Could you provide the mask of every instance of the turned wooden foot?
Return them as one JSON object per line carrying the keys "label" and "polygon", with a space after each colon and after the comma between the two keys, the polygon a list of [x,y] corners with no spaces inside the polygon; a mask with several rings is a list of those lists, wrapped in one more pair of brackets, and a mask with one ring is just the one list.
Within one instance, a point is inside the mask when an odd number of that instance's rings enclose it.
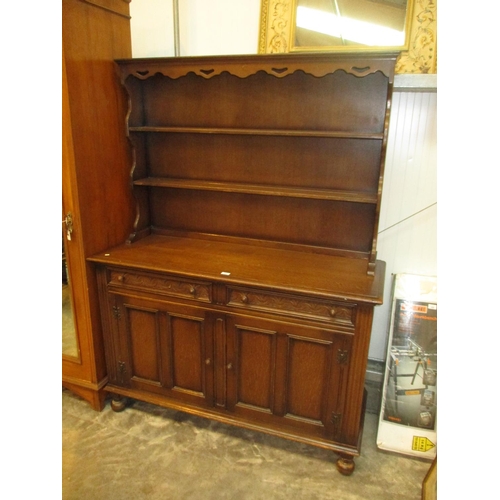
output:
{"label": "turned wooden foot", "polygon": [[352,457],[348,456],[341,456],[337,461],[337,468],[340,473],[344,475],[349,476],[354,472],[355,466],[354,460]]}
{"label": "turned wooden foot", "polygon": [[112,396],[111,405],[111,409],[115,412],[119,412],[123,411],[126,407],[127,402],[127,398],[126,398],[122,396],[113,394]]}

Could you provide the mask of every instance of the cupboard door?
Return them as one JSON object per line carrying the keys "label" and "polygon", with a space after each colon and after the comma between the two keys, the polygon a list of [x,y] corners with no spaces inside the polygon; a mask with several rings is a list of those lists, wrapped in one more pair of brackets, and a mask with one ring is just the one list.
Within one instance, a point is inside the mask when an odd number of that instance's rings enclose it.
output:
{"label": "cupboard door", "polygon": [[277,348],[278,336],[277,325],[260,319],[229,316],[227,320],[228,341],[227,346],[227,380],[228,408],[241,414],[250,415],[258,419],[274,414],[275,406],[275,397]]}
{"label": "cupboard door", "polygon": [[228,393],[228,409],[243,417],[264,423],[271,423],[291,432],[331,440],[340,434],[347,379],[347,374],[351,336],[330,331],[246,317],[230,316],[227,321],[228,329],[227,389]]}
{"label": "cupboard door", "polygon": [[212,341],[211,329],[207,327],[204,310],[195,307],[172,304],[160,301],[116,295],[111,306],[116,323],[117,342],[114,348],[117,352],[114,383],[136,390],[152,392],[199,405],[212,405],[213,394]]}
{"label": "cupboard door", "polygon": [[305,331],[299,332],[286,331],[286,350],[282,353],[286,370],[284,374],[285,383],[281,394],[282,410],[287,424],[299,428],[308,433],[330,439],[338,438],[341,422],[343,405],[347,380],[347,363],[349,354],[350,336],[323,331],[321,335],[312,335]]}

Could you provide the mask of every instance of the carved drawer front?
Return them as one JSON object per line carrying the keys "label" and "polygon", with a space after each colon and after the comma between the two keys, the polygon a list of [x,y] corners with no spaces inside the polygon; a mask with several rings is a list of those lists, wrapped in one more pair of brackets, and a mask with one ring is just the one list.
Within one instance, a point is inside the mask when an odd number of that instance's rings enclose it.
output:
{"label": "carved drawer front", "polygon": [[130,289],[152,292],[152,293],[175,297],[191,299],[201,302],[207,303],[211,303],[212,299],[212,289],[211,284],[192,280],[184,280],[167,276],[144,273],[131,272],[127,270],[117,270],[111,269],[109,272],[109,278],[108,285]]}
{"label": "carved drawer front", "polygon": [[355,317],[355,304],[336,303],[332,301],[317,299],[311,299],[281,294],[269,293],[247,289],[231,289],[228,290],[228,300],[227,305],[258,311],[282,314],[297,317],[316,320],[325,321],[346,326],[354,327]]}

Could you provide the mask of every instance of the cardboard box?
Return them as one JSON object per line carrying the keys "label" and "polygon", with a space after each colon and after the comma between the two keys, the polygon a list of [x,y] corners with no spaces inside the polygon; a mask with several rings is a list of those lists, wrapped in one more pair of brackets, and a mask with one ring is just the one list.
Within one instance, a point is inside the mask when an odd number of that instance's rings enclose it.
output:
{"label": "cardboard box", "polygon": [[393,284],[391,317],[382,400],[377,439],[377,446],[381,449],[398,452],[422,458],[434,459],[436,455],[437,441],[437,278],[432,277],[404,274],[395,274]]}

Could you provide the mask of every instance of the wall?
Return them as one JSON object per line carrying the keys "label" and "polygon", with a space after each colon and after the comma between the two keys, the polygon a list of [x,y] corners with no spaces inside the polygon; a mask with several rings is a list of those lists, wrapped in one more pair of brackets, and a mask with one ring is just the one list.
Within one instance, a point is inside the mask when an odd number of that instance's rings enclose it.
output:
{"label": "wall", "polygon": [[399,88],[393,94],[387,150],[377,250],[379,259],[384,260],[387,266],[386,282],[383,306],[376,308],[369,357],[373,359],[384,360],[386,351],[386,340],[390,317],[392,274],[405,273],[437,276],[437,96],[436,92],[411,91]]}
{"label": "wall", "polygon": [[[387,332],[390,314],[390,298],[392,275],[396,273],[408,273],[435,276],[437,272],[436,238],[437,228],[437,207],[436,96],[435,88],[423,92],[413,87],[414,78],[420,81],[431,79],[431,87],[435,86],[433,75],[398,75],[396,79],[398,86],[393,96],[385,172],[385,182],[381,210],[378,246],[378,258],[386,262],[387,268],[384,306],[376,308],[369,357],[374,360],[385,360]],[[203,0],[179,0],[179,23],[180,55],[207,55],[257,53],[258,49],[260,9],[260,0],[218,0],[214,3]],[[133,57],[174,56],[173,0],[133,0],[131,4],[131,21]]]}
{"label": "wall", "polygon": [[[237,54],[248,54],[257,53],[260,12],[260,0],[219,0],[215,1],[199,0],[178,0],[179,30],[179,47],[181,56]],[[173,0],[132,0],[130,5],[133,57],[174,56]]]}
{"label": "wall", "polygon": [[133,57],[159,57],[174,56],[174,28],[172,0],[132,0],[130,5],[131,25],[132,53]]}

